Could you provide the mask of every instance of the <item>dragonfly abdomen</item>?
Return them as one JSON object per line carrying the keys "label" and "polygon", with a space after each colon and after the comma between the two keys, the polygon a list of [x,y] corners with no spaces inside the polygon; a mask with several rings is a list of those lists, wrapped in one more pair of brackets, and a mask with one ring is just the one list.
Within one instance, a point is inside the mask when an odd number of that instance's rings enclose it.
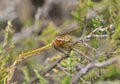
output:
{"label": "dragonfly abdomen", "polygon": [[20,54],[19,57],[23,59],[31,55],[33,55],[43,51],[47,49],[52,47],[53,44],[51,43],[43,47],[39,48],[35,50],[30,51]]}

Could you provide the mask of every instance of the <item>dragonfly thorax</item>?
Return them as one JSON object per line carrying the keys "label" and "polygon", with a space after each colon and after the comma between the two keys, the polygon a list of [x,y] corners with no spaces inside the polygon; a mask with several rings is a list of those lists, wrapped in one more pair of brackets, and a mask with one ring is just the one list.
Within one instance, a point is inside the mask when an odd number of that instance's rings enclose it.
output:
{"label": "dragonfly thorax", "polygon": [[53,45],[56,47],[62,48],[66,49],[70,47],[70,43],[71,37],[70,36],[66,34],[67,35],[63,35],[58,37],[53,41]]}
{"label": "dragonfly thorax", "polygon": [[61,39],[55,39],[54,43],[53,41],[54,46],[59,47],[65,46],[63,45],[66,43],[65,40]]}

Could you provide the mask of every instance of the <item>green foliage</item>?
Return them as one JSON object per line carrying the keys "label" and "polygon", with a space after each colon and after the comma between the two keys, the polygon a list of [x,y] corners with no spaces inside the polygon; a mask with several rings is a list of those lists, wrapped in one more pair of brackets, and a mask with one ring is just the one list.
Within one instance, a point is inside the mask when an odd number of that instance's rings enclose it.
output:
{"label": "green foliage", "polygon": [[83,22],[86,16],[87,8],[87,0],[80,0],[80,3],[76,9],[76,11],[72,13],[72,14],[74,18],[79,24],[79,29],[82,30],[83,28]]}
{"label": "green foliage", "polygon": [[8,46],[10,46],[8,45],[12,43],[10,42],[13,34],[13,30],[10,28],[12,28],[12,24],[10,20],[8,23],[8,25],[5,30],[4,32],[5,36],[3,47],[6,48],[4,47]]}
{"label": "green foliage", "polygon": [[81,27],[82,24],[83,26],[83,21],[85,20],[86,14],[88,9],[93,7],[94,6],[94,2],[93,2],[90,0],[80,0],[79,3],[78,7],[77,7],[75,12],[72,13],[75,20],[79,23],[79,27]]}
{"label": "green foliage", "polygon": [[113,36],[114,42],[115,40],[116,45],[120,45],[120,25],[118,25]]}
{"label": "green foliage", "polygon": [[[90,71],[89,73],[83,77],[83,79],[89,81],[93,82],[97,80],[97,76],[98,78],[101,76],[99,75],[101,71],[101,70],[96,68]],[[99,77],[98,76],[99,76]],[[82,82],[83,82],[83,81]]]}
{"label": "green foliage", "polygon": [[94,6],[94,2],[93,2],[90,0],[88,0],[87,4],[89,7],[93,7]]}
{"label": "green foliage", "polygon": [[83,22],[85,17],[86,17],[87,9],[88,8],[92,7],[94,4],[91,0],[80,0],[79,3],[78,7],[77,7],[75,12],[72,13],[74,18],[78,23],[79,21],[79,24],[83,24],[81,23]]}
{"label": "green foliage", "polygon": [[73,51],[72,50],[70,55],[72,56],[70,57],[66,60],[66,64],[67,68],[69,71],[69,73],[72,73],[74,70],[75,58],[74,60],[75,52]]}
{"label": "green foliage", "polygon": [[11,20],[10,22],[9,20],[8,25],[4,31],[5,38],[4,39],[3,45],[4,46],[0,45],[0,84],[5,84],[6,80],[10,78],[10,74],[8,72],[8,67],[9,69],[8,63],[8,59],[9,61],[11,57],[12,59],[10,52],[11,54],[12,49],[14,48],[14,44],[10,42],[12,41],[11,40],[13,33]]}
{"label": "green foliage", "polygon": [[47,84],[47,82],[43,76],[39,74],[40,73],[36,70],[34,70],[34,71],[36,75],[39,79],[40,84]]}
{"label": "green foliage", "polygon": [[[85,25],[87,28],[85,32],[85,34],[88,34],[96,28],[102,26],[103,26],[103,28],[109,27],[112,23],[115,28],[115,32],[113,27],[112,29],[109,28],[103,32],[98,32],[100,31],[95,32],[96,35],[102,35],[106,34],[109,36],[106,38],[93,38],[87,43],[90,45],[94,48],[98,49],[100,51],[104,51],[106,53],[113,52],[115,51],[112,51],[114,48],[115,47],[119,48],[120,46],[120,5],[119,0],[103,0],[97,4],[95,3],[94,3],[90,0],[80,0],[80,5],[77,7],[75,12],[73,12],[73,15],[74,19],[79,23],[78,27],[79,25],[80,30],[84,30],[83,29]],[[113,77],[118,78],[119,72],[118,74],[119,69],[115,69],[115,66],[111,68],[114,68],[112,69],[109,67],[108,67],[102,71],[106,71],[106,74],[112,73],[108,76],[105,76],[109,78],[109,77]],[[89,72],[89,73],[84,76],[84,79],[87,81],[91,81],[91,78],[96,77],[99,72],[99,69],[94,69]],[[91,19],[86,19],[86,24],[83,23],[85,19],[87,11],[87,10],[91,9],[96,12],[98,14],[94,17],[89,18]],[[107,60],[105,59],[109,59],[106,56],[101,53],[97,53],[98,54],[100,54],[97,59],[97,61],[101,62]],[[94,59],[95,55],[97,54],[90,51],[91,50],[84,48],[86,47],[81,47],[84,49],[79,48],[79,50],[84,50],[81,52],[85,53],[83,52],[91,52]],[[99,10],[99,8],[97,8],[97,5],[99,5],[102,9],[102,7],[104,8],[99,11],[98,12],[97,9]],[[86,64],[86,60],[84,60],[81,62],[85,65]],[[112,35],[112,39],[111,40],[110,35]],[[102,80],[106,79],[105,78],[104,76]],[[106,4],[106,6],[103,6],[103,4]],[[89,53],[88,56],[90,56],[91,54]],[[97,10],[96,11],[94,10],[95,8]],[[111,72],[107,71],[110,70]],[[82,82],[79,83],[82,84]],[[117,50],[119,51],[118,48]],[[98,79],[100,78],[99,76]],[[112,30],[112,34],[111,32]],[[113,32],[114,30],[114,34]],[[109,37],[109,41],[108,39]],[[106,40],[107,38],[107,42]],[[102,20],[104,21],[101,21]],[[115,44],[117,45],[114,45]]]}
{"label": "green foliage", "polygon": [[39,39],[41,40],[42,38],[42,41],[46,44],[47,44],[53,41],[54,37],[55,38],[59,31],[57,29],[55,25],[54,25],[51,21],[46,29],[47,30],[43,32],[42,35],[40,35]]}
{"label": "green foliage", "polygon": [[[26,81],[26,83],[30,81],[30,73],[28,72],[30,72],[28,68],[26,67],[28,66],[24,66],[23,68],[22,66],[22,70],[24,74],[24,77]],[[24,81],[24,83],[25,83],[25,82]]]}
{"label": "green foliage", "polygon": [[95,39],[93,39],[88,43],[95,48],[98,48],[99,44],[100,39],[99,41],[96,37]]}
{"label": "green foliage", "polygon": [[33,22],[34,21],[30,18],[31,19],[26,20],[24,24],[25,28],[26,27],[32,26]]}
{"label": "green foliage", "polygon": [[35,38],[31,36],[31,38],[28,38],[23,42],[19,44],[22,44],[22,46],[27,46],[25,47],[24,47],[24,51],[29,50],[33,48],[34,48],[35,44],[33,43],[36,41],[30,39],[35,39]]}
{"label": "green foliage", "polygon": [[94,28],[98,28],[96,27],[102,26],[99,18],[97,17],[93,18],[92,17],[92,21]]}
{"label": "green foliage", "polygon": [[60,84],[70,84],[71,76],[65,76],[63,80],[62,80]]}
{"label": "green foliage", "polygon": [[119,4],[118,0],[112,0],[111,3],[111,12],[110,10],[111,14],[111,18],[113,19],[111,19],[113,22],[115,27],[115,31],[113,37],[114,42],[115,40],[116,45],[120,45],[120,38],[119,40],[120,36],[120,2]]}
{"label": "green foliage", "polygon": [[106,68],[108,68],[106,72],[107,73],[104,73],[102,77],[99,79],[104,80],[102,79],[107,80],[116,80],[120,78],[120,68],[114,65],[109,66]]}

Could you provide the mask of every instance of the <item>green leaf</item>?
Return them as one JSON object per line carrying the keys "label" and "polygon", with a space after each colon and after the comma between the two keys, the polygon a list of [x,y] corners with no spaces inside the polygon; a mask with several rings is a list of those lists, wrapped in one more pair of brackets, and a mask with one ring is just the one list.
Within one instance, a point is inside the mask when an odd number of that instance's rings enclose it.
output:
{"label": "green leaf", "polygon": [[71,78],[70,76],[65,76],[61,83],[62,84],[70,84]]}
{"label": "green leaf", "polygon": [[40,84],[47,84],[47,83],[44,77],[42,75],[41,76],[37,70],[34,70],[34,71],[36,75],[39,79]]}

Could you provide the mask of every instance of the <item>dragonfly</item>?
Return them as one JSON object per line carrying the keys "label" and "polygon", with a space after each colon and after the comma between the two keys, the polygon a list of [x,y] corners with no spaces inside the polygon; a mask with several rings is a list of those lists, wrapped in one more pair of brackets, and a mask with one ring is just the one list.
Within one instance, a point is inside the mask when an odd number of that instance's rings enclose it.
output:
{"label": "dragonfly", "polygon": [[[62,48],[66,50],[70,50],[70,49],[72,45],[71,46],[72,40],[70,33],[79,29],[76,27],[71,26],[73,27],[70,28],[70,26],[68,30],[67,28],[61,31],[63,31],[63,32],[58,34],[58,36],[50,43],[45,46],[42,47],[31,51],[26,52],[19,54],[19,57],[23,59],[29,56],[33,55],[37,53],[39,53],[50,48],[54,48],[52,47],[59,49],[57,48]],[[72,25],[75,25],[77,24],[73,23]]]}
{"label": "dragonfly", "polygon": [[56,39],[54,40],[50,43],[45,46],[42,47],[31,51],[25,52],[21,54],[19,54],[19,57],[22,59],[27,58],[27,57],[41,52],[50,48],[54,48],[52,47],[57,48],[62,48],[67,50],[70,49],[71,45],[70,47],[71,41],[71,36],[67,33],[68,34],[64,34],[57,36],[59,37],[54,38]]}

